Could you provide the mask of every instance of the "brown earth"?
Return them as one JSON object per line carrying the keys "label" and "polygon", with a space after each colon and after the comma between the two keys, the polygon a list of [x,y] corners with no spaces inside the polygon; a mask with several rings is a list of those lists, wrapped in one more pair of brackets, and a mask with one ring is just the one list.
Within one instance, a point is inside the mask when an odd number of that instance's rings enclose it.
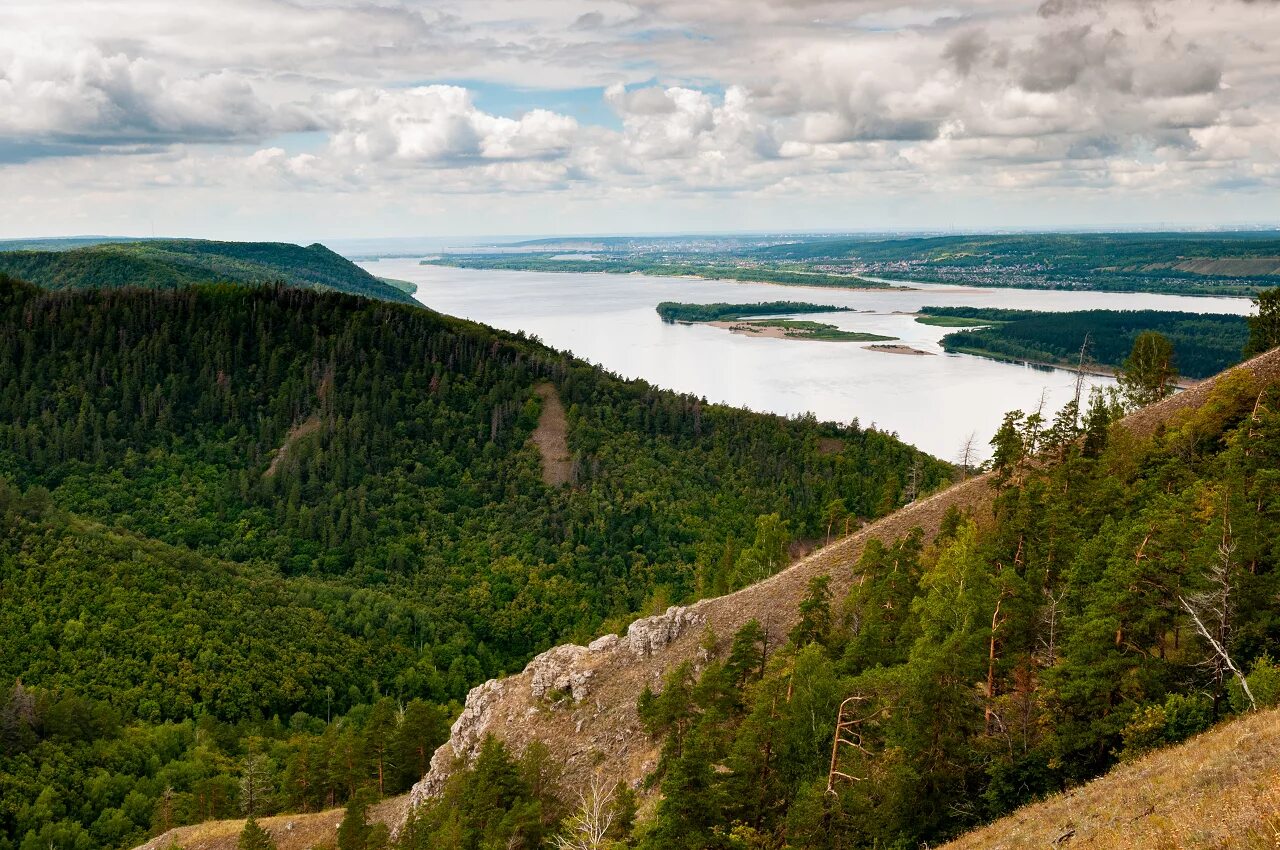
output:
{"label": "brown earth", "polygon": [[831,456],[839,454],[844,450],[844,440],[836,437],[819,437],[818,444],[819,453],[825,456]]}
{"label": "brown earth", "polygon": [[870,350],[885,353],[916,356],[930,356],[935,353],[914,348],[906,345],[894,344],[874,344],[866,347]]}
{"label": "brown earth", "polygon": [[572,462],[567,440],[568,424],[565,410],[554,385],[545,381],[534,388],[541,400],[541,410],[538,423],[530,438],[537,448],[542,460],[542,475],[544,483],[550,486],[559,486],[569,483],[572,477]]}
{"label": "brown earth", "polygon": [[1201,275],[1235,277],[1275,276],[1280,274],[1280,257],[1256,258],[1187,259],[1173,266],[1175,270]]}
{"label": "brown earth", "polygon": [[1164,850],[1187,848],[1280,848],[1280,710],[1256,712],[1212,730],[1182,744],[1152,753],[1085,785],[1021,809],[1007,817],[943,846],[943,850],[1040,850],[1057,847],[1066,850],[1111,850],[1115,848],[1160,848]]}

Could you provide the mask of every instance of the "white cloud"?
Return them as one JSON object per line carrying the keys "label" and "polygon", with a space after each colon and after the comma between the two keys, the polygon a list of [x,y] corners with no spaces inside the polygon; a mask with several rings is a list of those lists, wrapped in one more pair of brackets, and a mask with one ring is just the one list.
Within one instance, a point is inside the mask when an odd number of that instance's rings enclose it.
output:
{"label": "white cloud", "polygon": [[579,125],[573,118],[536,108],[515,119],[488,114],[476,108],[469,90],[451,85],[432,85],[399,90],[347,90],[326,98],[321,109],[332,131],[332,148],[338,155],[358,160],[392,160],[429,165],[460,164],[475,161],[555,159],[564,156],[572,146]]}
{"label": "white cloud", "polygon": [[275,109],[260,99],[247,79],[229,70],[172,77],[156,62],[119,53],[108,54],[91,45],[72,50],[39,47],[18,52],[0,50],[0,135],[38,141],[47,139],[81,141],[92,144],[150,143],[190,140],[223,140],[261,136],[277,130],[304,128],[308,121],[300,110],[286,105]]}
{"label": "white cloud", "polygon": [[[1160,183],[1189,192],[1216,191],[1230,178],[1240,187],[1279,187],[1280,3],[1237,0],[948,0],[946,4],[903,0],[215,0],[187,5],[153,0],[9,0],[0,9],[0,175],[55,191],[37,160],[55,154],[88,161],[110,151],[131,154],[104,192],[157,191],[167,185],[218,183],[248,199],[264,191],[360,194],[385,199],[401,192],[487,197],[506,192],[559,193],[587,204],[618,197],[693,199],[741,195],[776,204],[778,223],[813,197],[857,193],[889,199],[929,187],[971,193],[997,189],[1031,195],[1045,188],[1153,192]],[[598,87],[592,109],[554,89]],[[72,195],[87,170],[63,169]]]}

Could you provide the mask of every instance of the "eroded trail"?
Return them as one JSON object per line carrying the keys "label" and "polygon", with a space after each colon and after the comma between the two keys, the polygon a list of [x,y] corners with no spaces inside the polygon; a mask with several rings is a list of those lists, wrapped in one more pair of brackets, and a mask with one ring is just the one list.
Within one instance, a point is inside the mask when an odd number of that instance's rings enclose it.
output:
{"label": "eroded trail", "polygon": [[530,438],[537,448],[541,457],[543,482],[549,486],[559,486],[572,482],[572,462],[567,440],[568,425],[565,409],[553,384],[544,381],[534,388],[541,400],[541,410],[538,423]]}

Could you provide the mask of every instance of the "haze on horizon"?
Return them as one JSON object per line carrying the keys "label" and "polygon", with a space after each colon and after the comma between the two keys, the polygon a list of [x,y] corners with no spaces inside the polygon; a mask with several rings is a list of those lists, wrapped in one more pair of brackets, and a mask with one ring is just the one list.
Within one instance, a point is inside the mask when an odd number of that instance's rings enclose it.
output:
{"label": "haze on horizon", "polygon": [[1275,225],[1280,219],[1280,8],[1278,0],[633,0],[217,0],[190,5],[151,0],[8,0],[0,9],[0,189],[9,201],[0,212],[0,238],[98,233],[296,240],[416,235],[776,231]]}

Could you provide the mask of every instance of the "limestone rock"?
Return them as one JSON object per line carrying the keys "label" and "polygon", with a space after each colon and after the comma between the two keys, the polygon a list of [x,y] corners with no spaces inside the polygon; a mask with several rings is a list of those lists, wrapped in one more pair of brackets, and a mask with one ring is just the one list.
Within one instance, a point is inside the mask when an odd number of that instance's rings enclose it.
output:
{"label": "limestone rock", "polygon": [[534,699],[553,698],[561,694],[569,695],[576,703],[587,696],[587,684],[595,672],[581,666],[591,650],[577,645],[564,645],[549,650],[535,657],[524,670],[530,675],[531,693]]}
{"label": "limestone rock", "polygon": [[705,619],[693,606],[687,607],[672,606],[663,614],[637,620],[632,623],[628,629],[626,637],[627,646],[637,657],[644,657],[660,650],[678,638],[691,627],[701,624]]}

